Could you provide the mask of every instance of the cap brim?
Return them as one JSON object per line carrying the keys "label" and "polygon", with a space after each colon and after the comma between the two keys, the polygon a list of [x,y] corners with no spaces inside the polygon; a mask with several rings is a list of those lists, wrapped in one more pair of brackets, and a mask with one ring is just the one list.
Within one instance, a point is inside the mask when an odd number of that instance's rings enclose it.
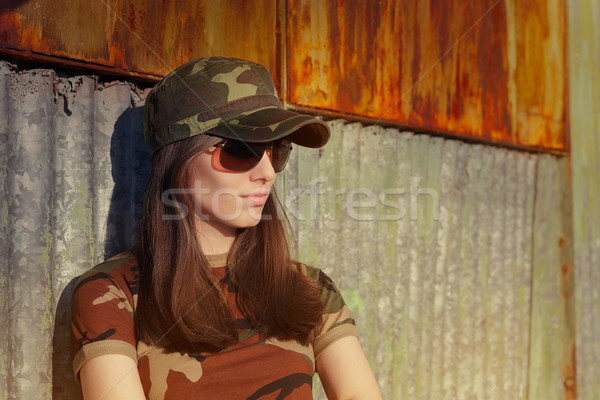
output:
{"label": "cap brim", "polygon": [[212,135],[228,139],[239,140],[251,143],[267,142],[285,137],[299,145],[312,148],[318,148],[324,146],[329,139],[330,135],[329,129],[325,122],[310,115],[300,114],[296,112],[275,107],[266,108],[219,123],[216,127],[209,130],[206,134]]}

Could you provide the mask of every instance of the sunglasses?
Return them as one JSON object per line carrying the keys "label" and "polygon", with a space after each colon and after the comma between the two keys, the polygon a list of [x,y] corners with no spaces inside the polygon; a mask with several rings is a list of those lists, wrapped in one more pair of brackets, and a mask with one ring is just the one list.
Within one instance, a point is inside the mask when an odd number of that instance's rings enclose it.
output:
{"label": "sunglasses", "polygon": [[215,145],[217,148],[213,154],[218,160],[221,167],[226,170],[234,172],[245,172],[254,168],[261,160],[266,151],[275,172],[281,172],[285,167],[289,158],[292,148],[291,142],[286,139],[280,139],[272,142],[264,143],[251,143],[227,139],[225,142]]}

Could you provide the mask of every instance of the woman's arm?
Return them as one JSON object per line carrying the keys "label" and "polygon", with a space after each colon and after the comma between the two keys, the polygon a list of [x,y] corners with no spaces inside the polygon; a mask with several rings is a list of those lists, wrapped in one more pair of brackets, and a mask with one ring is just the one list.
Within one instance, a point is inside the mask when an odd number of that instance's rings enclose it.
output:
{"label": "woman's arm", "polygon": [[145,400],[145,398],[142,386],[135,361],[127,356],[119,354],[108,354],[93,358],[83,364],[79,373],[84,400]]}
{"label": "woman's arm", "polygon": [[381,395],[377,383],[362,349],[356,336],[348,336],[335,341],[327,346],[322,352],[316,362],[316,368],[328,399],[335,400],[348,400],[352,399],[361,400],[366,399],[381,400]]}

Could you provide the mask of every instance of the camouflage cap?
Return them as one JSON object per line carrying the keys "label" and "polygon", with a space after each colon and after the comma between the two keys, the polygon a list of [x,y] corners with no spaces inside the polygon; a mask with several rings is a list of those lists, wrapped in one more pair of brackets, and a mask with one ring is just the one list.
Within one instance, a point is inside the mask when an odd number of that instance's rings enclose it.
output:
{"label": "camouflage cap", "polygon": [[277,95],[271,76],[265,67],[259,64],[239,59],[220,57],[206,57],[189,62],[175,69],[156,84],[147,97],[144,114],[144,128],[146,144],[151,154],[168,144],[200,134],[208,134],[219,137],[257,143],[270,141],[287,136],[291,141],[303,146],[316,148],[322,146],[328,141],[330,134],[326,124],[315,117],[284,109]]}

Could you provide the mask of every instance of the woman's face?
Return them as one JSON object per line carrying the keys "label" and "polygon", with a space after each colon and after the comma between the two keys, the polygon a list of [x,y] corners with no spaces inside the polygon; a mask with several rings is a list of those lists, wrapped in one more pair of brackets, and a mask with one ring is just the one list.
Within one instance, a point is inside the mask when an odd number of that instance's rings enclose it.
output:
{"label": "woman's face", "polygon": [[201,225],[207,224],[233,234],[239,228],[244,228],[257,225],[261,218],[264,205],[276,178],[276,174],[266,152],[259,163],[251,171],[241,172],[230,172],[222,169],[216,157],[212,157],[217,148],[213,147],[197,155],[192,161],[192,175],[191,188],[193,192],[195,205],[195,214]]}

